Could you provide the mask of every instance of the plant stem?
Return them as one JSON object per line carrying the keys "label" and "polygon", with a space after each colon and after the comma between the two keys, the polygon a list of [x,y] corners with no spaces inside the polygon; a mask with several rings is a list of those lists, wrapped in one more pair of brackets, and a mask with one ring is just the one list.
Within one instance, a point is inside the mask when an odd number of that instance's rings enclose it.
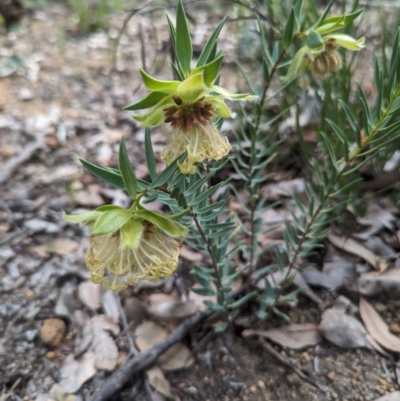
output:
{"label": "plant stem", "polygon": [[[316,219],[318,218],[326,203],[344,174],[346,173],[362,152],[369,144],[373,138],[379,131],[381,126],[386,119],[395,101],[400,95],[400,85],[398,85],[393,93],[387,106],[380,118],[371,131],[370,135],[362,140],[361,146],[349,159],[344,167],[336,177],[334,182],[324,196],[320,204],[310,217],[308,222],[299,241],[296,245],[293,256],[290,261],[287,272],[283,281],[284,283],[290,275],[295,266],[295,262],[301,250],[302,246],[308,235]],[[278,291],[275,297],[275,301],[277,301],[282,291]]]}
{"label": "plant stem", "polygon": [[[259,128],[262,113],[258,113],[256,120],[254,134],[252,141],[256,143],[252,143],[252,151],[249,166],[249,184],[247,187],[250,198],[250,205],[249,203],[250,211],[250,248],[248,276],[246,282],[246,292],[250,292],[251,282],[251,276],[255,269],[255,258],[256,250],[254,245],[255,239],[255,207],[258,201],[253,197],[259,198],[254,192],[252,183],[253,183],[255,170],[253,169],[254,159],[258,150],[256,145],[258,140]],[[263,107],[266,99],[266,95],[280,62],[286,53],[286,49],[283,49],[278,57],[271,70],[269,82],[265,83],[260,101],[260,110]]]}
{"label": "plant stem", "polygon": [[204,243],[206,244],[208,253],[209,253],[212,263],[213,268],[217,279],[217,283],[218,289],[221,294],[223,302],[225,301],[225,295],[223,291],[220,291],[223,287],[221,276],[219,272],[217,264],[213,255],[212,249],[210,244],[197,218],[196,214],[192,211],[192,216],[195,223],[197,229]]}

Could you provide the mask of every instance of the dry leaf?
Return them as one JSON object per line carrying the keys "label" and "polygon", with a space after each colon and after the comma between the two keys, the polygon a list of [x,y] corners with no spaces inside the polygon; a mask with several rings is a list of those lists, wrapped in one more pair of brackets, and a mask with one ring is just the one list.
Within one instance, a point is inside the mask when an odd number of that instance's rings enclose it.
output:
{"label": "dry leaf", "polygon": [[357,219],[359,224],[370,227],[370,228],[360,233],[353,234],[353,236],[358,238],[364,240],[375,234],[381,230],[385,227],[391,230],[394,222],[396,218],[393,213],[395,211],[392,209],[383,209],[379,206],[375,204],[370,204],[372,205],[368,206],[366,214],[364,216]]}
{"label": "dry leaf", "polygon": [[[165,371],[172,371],[188,367],[194,363],[194,359],[189,350],[183,343],[179,342],[173,345],[163,354],[157,359],[157,365]],[[165,339],[170,334],[160,325],[151,321],[145,321],[135,329],[135,343],[141,352]]]}
{"label": "dry leaf", "polygon": [[321,334],[330,342],[342,348],[371,348],[366,336],[368,334],[361,322],[353,316],[346,313],[348,311],[352,313],[356,310],[355,306],[347,298],[340,296],[336,301],[333,307],[324,311],[319,327]]}
{"label": "dry leaf", "polygon": [[151,295],[147,298],[148,308],[148,313],[156,319],[167,322],[175,322],[186,318],[192,316],[196,314],[198,310],[197,306],[194,301],[190,300],[184,302],[180,302],[176,300],[173,296],[166,294],[156,293]]}
{"label": "dry leaf", "polygon": [[385,348],[392,351],[400,353],[400,338],[390,333],[389,328],[380,316],[370,304],[362,297],[360,297],[359,309],[361,317],[369,333],[375,341]]}
{"label": "dry leaf", "polygon": [[90,309],[95,310],[99,309],[101,306],[101,301],[100,297],[101,291],[101,286],[90,281],[86,281],[79,284],[78,291],[79,298],[83,304],[89,307]]}
{"label": "dry leaf", "polygon": [[378,398],[373,401],[399,401],[400,399],[400,391],[396,391],[389,394],[385,394],[384,396]]}
{"label": "dry leaf", "polygon": [[189,261],[190,262],[196,263],[200,263],[203,259],[203,255],[199,252],[192,251],[190,248],[185,245],[183,245],[180,250],[180,257],[181,257]]}
{"label": "dry leaf", "polygon": [[[190,289],[188,296],[188,299],[194,303],[199,311],[203,311],[208,309],[208,308],[204,303],[204,301],[210,301],[216,303],[217,299],[216,295],[209,295],[205,296],[198,294]],[[202,288],[201,284],[195,283],[192,288]],[[215,289],[215,285],[212,283],[209,284]]]}
{"label": "dry leaf", "polygon": [[383,292],[392,296],[398,298],[400,297],[400,269],[395,268],[386,271],[379,275],[374,274],[366,273],[360,276],[357,280],[355,284],[355,290],[358,290],[360,294],[365,295],[375,295]]}
{"label": "dry leaf", "polygon": [[358,256],[366,261],[376,270],[382,272],[386,270],[388,266],[388,264],[386,260],[376,255],[362,245],[350,238],[346,239],[347,238],[336,236],[331,233],[328,237],[329,241],[335,246],[340,249],[342,249],[347,252]]}
{"label": "dry leaf", "polygon": [[120,320],[120,308],[118,298],[117,300],[118,295],[114,292],[103,287],[102,289],[103,291],[102,299],[103,307],[105,314],[113,318],[114,321],[116,322]]}
{"label": "dry leaf", "polygon": [[96,374],[95,363],[95,355],[93,352],[89,352],[84,354],[81,360],[77,361],[72,354],[68,355],[64,361],[61,367],[60,372],[61,380],[58,384],[58,387],[62,389],[66,393],[76,393],[86,381],[90,380]]}
{"label": "dry leaf", "polygon": [[156,391],[170,399],[174,399],[171,393],[171,390],[170,385],[163,372],[159,367],[155,366],[151,368],[146,370],[146,372],[149,383]]}
{"label": "dry leaf", "polygon": [[147,315],[146,307],[136,298],[135,297],[131,297],[127,299],[126,298],[125,303],[123,308],[128,323],[133,322],[136,324],[140,323]]}
{"label": "dry leaf", "polygon": [[280,345],[287,348],[299,350],[318,344],[322,340],[317,325],[312,323],[306,323],[304,324],[293,324],[267,330],[246,330],[242,332],[242,336],[245,337],[256,335],[267,338]]}
{"label": "dry leaf", "polygon": [[89,349],[88,353],[94,352],[95,358],[95,366],[97,369],[110,371],[114,370],[118,362],[118,349],[113,339],[110,334],[117,335],[120,331],[119,325],[110,316],[102,314],[91,318],[85,326],[81,337],[76,344],[75,354],[79,355],[87,349]]}

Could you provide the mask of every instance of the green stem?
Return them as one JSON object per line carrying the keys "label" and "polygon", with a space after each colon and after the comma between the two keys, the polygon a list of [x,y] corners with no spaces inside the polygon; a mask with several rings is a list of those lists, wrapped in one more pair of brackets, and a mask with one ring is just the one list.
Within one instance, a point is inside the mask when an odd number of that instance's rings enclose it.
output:
{"label": "green stem", "polygon": [[[251,277],[255,269],[255,258],[256,250],[254,246],[255,236],[255,206],[258,200],[254,199],[254,194],[252,182],[253,182],[255,170],[253,168],[254,159],[258,150],[257,147],[252,144],[252,150],[251,159],[249,165],[249,184],[247,187],[250,197],[250,243],[249,268],[246,284],[247,294],[250,290],[251,284]],[[265,83],[260,101],[260,109],[262,110],[266,99],[266,95],[279,64],[286,53],[286,49],[283,49],[273,66],[271,70],[269,82]],[[262,113],[259,113],[256,120],[255,129],[255,134],[252,140],[257,142],[258,138],[258,134]]]}
{"label": "green stem", "polygon": [[[374,137],[374,136],[378,134],[380,127],[386,119],[395,101],[400,95],[400,85],[398,85],[392,95],[388,105],[378,121],[371,131],[370,135],[362,140],[362,145],[349,159],[344,167],[336,177],[334,182],[324,196],[320,204],[310,217],[308,222],[299,241],[296,245],[293,256],[290,261],[287,272],[283,281],[283,283],[287,280],[295,266],[295,262],[310,231],[315,221],[319,216],[333,192],[334,192],[335,188],[343,176],[352,166],[352,165],[363,151],[369,144]],[[275,303],[281,294],[281,291],[278,291],[275,297]]]}
{"label": "green stem", "polygon": [[192,211],[192,213],[191,213],[197,229],[204,243],[206,244],[207,250],[210,256],[217,281],[218,292],[221,294],[222,298],[223,304],[225,304],[225,293],[222,291],[220,291],[223,287],[221,276],[219,272],[217,264],[213,255],[212,249],[210,244],[197,218],[196,214]]}

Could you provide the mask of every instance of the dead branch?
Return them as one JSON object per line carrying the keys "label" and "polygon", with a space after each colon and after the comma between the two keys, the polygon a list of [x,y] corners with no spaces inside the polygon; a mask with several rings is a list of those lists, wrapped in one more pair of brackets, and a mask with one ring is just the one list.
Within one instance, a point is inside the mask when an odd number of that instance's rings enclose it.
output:
{"label": "dead branch", "polygon": [[183,339],[184,336],[194,327],[211,315],[207,314],[200,314],[198,315],[186,320],[173,332],[164,340],[142,352],[138,353],[133,359],[129,359],[127,363],[121,366],[108,380],[104,385],[95,391],[89,401],[104,401],[108,400],[119,391],[123,388],[126,383],[136,374],[147,368],[155,362],[157,358],[174,344]]}
{"label": "dead branch", "polygon": [[322,392],[325,393],[327,392],[327,389],[314,380],[297,368],[289,361],[286,359],[277,351],[265,340],[259,337],[259,342],[265,350],[269,352],[273,356],[285,366],[290,369],[294,372],[303,380],[315,387]]}
{"label": "dead branch", "polygon": [[23,151],[16,156],[12,158],[4,165],[0,174],[0,184],[6,182],[12,175],[19,166],[29,160],[34,154],[37,150],[43,148],[45,144],[44,136],[40,136],[36,141],[26,146]]}

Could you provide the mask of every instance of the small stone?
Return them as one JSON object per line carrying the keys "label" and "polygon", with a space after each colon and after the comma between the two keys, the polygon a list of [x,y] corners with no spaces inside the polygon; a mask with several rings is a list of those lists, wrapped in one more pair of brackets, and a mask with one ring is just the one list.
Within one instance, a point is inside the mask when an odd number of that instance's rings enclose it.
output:
{"label": "small stone", "polygon": [[228,360],[228,356],[227,355],[223,355],[222,358],[222,362],[227,362]]}
{"label": "small stone", "polygon": [[390,331],[394,334],[399,335],[400,333],[400,325],[394,323],[390,325]]}
{"label": "small stone", "polygon": [[48,345],[51,347],[58,347],[61,343],[66,333],[67,328],[65,323],[63,320],[56,318],[50,318],[45,321],[40,331],[40,338],[44,344]]}
{"label": "small stone", "polygon": [[337,399],[339,396],[336,392],[332,392],[332,397],[333,399]]}
{"label": "small stone", "polygon": [[258,387],[261,388],[265,388],[265,382],[261,380],[260,379],[257,383]]}
{"label": "small stone", "polygon": [[46,353],[45,357],[48,359],[54,359],[56,357],[56,353],[54,351],[50,351]]}
{"label": "small stone", "polygon": [[26,340],[29,342],[32,342],[36,336],[37,332],[37,330],[27,330],[24,335]]}
{"label": "small stone", "polygon": [[32,300],[33,299],[35,295],[34,290],[33,292],[30,288],[29,290],[27,290],[25,294],[25,298],[28,300]]}
{"label": "small stone", "polygon": [[257,387],[254,385],[253,384],[250,388],[250,392],[252,393],[256,393],[257,391]]}
{"label": "small stone", "polygon": [[336,373],[333,371],[332,371],[327,374],[327,375],[330,380],[333,381],[336,379]]}
{"label": "small stone", "polygon": [[208,376],[205,376],[203,379],[203,381],[207,383],[209,380]]}

